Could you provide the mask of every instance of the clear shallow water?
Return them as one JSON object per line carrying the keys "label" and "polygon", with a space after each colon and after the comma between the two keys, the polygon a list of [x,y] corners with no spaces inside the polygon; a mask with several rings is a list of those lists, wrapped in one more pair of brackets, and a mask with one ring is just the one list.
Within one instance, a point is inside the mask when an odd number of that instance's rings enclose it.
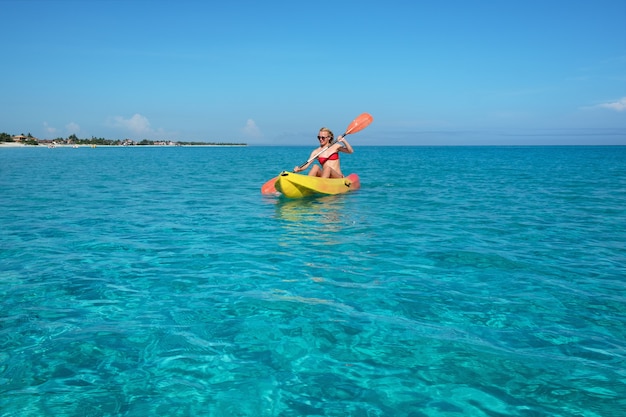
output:
{"label": "clear shallow water", "polygon": [[360,173],[363,189],[347,195],[290,202],[260,195],[259,188],[267,179],[306,160],[309,148],[114,148],[0,149],[0,416],[188,416],[621,416],[626,406],[626,147],[430,148],[358,147],[355,154],[343,158],[344,171]]}

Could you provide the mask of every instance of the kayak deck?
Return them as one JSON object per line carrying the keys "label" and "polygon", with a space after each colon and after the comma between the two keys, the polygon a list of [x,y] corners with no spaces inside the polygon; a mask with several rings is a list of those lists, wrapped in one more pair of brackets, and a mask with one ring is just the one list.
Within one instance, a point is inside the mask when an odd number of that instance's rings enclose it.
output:
{"label": "kayak deck", "polygon": [[285,196],[289,198],[301,198],[314,195],[334,195],[356,190],[360,188],[360,181],[358,175],[351,174],[343,178],[323,178],[299,174],[283,171],[277,178],[275,184],[276,190],[280,192]]}

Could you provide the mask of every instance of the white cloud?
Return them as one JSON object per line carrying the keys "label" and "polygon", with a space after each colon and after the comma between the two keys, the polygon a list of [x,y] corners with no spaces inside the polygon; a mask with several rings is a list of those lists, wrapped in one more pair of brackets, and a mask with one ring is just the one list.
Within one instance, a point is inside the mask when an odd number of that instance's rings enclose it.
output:
{"label": "white cloud", "polygon": [[150,126],[150,123],[147,118],[139,114],[135,114],[127,120],[121,116],[115,116],[112,121],[112,124],[114,127],[126,129],[137,135],[144,135],[154,133]]}
{"label": "white cloud", "polygon": [[57,130],[56,128],[49,126],[47,122],[43,122],[44,129],[47,135],[52,135],[56,134]]}
{"label": "white cloud", "polygon": [[161,140],[170,139],[174,139],[178,134],[175,132],[167,132],[161,128],[157,129],[152,128],[148,118],[138,113],[129,118],[125,118],[122,116],[116,116],[109,119],[108,121],[108,125],[118,129],[125,130],[124,134],[128,134],[137,139]]}
{"label": "white cloud", "polygon": [[253,119],[248,119],[245,126],[242,130],[242,132],[246,138],[257,139],[255,138],[260,138],[263,136],[260,130]]}
{"label": "white cloud", "polygon": [[69,122],[65,127],[69,135],[70,134],[78,134],[80,131],[80,127],[77,123],[73,122]]}
{"label": "white cloud", "polygon": [[622,111],[626,111],[626,97],[622,97],[622,98],[618,100],[613,102],[603,103],[596,106],[597,107],[604,108],[620,112]]}

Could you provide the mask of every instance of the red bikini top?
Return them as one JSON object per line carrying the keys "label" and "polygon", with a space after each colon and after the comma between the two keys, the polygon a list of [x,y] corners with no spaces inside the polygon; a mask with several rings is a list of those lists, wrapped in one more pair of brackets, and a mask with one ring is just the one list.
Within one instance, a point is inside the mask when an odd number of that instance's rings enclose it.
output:
{"label": "red bikini top", "polygon": [[339,158],[339,154],[336,152],[327,157],[318,157],[318,160],[321,165],[323,165],[329,160],[338,160]]}

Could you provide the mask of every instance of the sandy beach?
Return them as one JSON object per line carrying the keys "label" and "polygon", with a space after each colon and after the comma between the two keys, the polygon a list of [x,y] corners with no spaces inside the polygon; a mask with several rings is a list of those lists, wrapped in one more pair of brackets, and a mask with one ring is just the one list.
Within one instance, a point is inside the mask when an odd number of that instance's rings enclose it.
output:
{"label": "sandy beach", "polygon": [[38,147],[36,146],[30,145],[26,145],[21,143],[13,142],[0,142],[0,148],[5,147],[5,148],[22,147],[28,147],[26,146],[34,147]]}

